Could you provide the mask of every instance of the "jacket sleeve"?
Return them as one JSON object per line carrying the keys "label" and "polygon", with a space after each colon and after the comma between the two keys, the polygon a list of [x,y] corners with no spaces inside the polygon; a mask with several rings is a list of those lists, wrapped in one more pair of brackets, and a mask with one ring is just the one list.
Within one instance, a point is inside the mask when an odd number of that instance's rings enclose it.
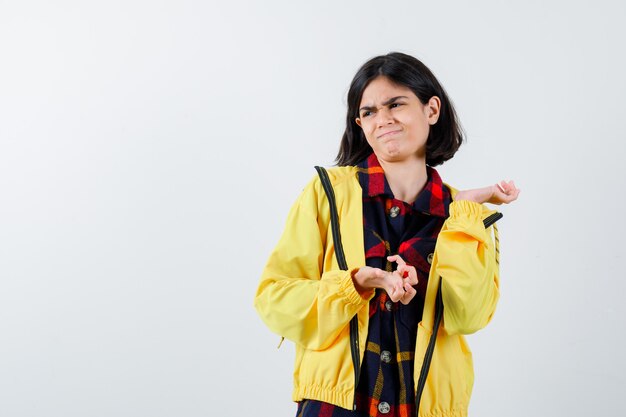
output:
{"label": "jacket sleeve", "polygon": [[355,288],[351,276],[351,270],[336,270],[322,271],[325,251],[322,235],[327,230],[322,230],[317,220],[316,205],[310,202],[314,195],[313,187],[307,187],[292,206],[288,215],[284,231],[277,244],[271,253],[262,273],[259,285],[255,296],[254,305],[258,313],[270,330],[308,349],[321,350],[329,346],[358,311],[368,303],[374,292],[361,295]]}
{"label": "jacket sleeve", "polygon": [[469,200],[454,200],[449,207],[449,216],[438,235],[436,272],[441,276],[442,296],[444,307],[443,326],[448,334],[471,334],[485,327],[490,321],[494,313],[499,296],[499,260],[489,229],[485,229],[483,221],[483,205]]}

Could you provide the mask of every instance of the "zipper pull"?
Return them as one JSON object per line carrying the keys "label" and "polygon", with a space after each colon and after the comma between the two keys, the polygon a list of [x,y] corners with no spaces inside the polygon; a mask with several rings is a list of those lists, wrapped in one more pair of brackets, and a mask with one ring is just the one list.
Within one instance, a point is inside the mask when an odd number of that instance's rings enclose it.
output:
{"label": "zipper pull", "polygon": [[281,336],[281,340],[278,346],[277,347],[278,350],[281,346],[284,340],[284,337]]}

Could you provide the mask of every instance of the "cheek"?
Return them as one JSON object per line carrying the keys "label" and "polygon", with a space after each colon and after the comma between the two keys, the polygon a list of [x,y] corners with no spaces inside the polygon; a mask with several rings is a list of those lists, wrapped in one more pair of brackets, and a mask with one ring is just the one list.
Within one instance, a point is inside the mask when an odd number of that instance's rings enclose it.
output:
{"label": "cheek", "polygon": [[374,134],[375,126],[372,126],[372,124],[367,122],[362,122],[360,128],[366,137],[368,138]]}
{"label": "cheek", "polygon": [[414,118],[409,122],[407,123],[412,129],[418,132],[428,132],[430,128],[430,126],[427,119],[423,118]]}
{"label": "cheek", "polygon": [[365,132],[364,131],[365,138],[368,143],[372,148],[376,148],[378,145],[377,141],[375,140],[375,136],[372,135],[372,134]]}

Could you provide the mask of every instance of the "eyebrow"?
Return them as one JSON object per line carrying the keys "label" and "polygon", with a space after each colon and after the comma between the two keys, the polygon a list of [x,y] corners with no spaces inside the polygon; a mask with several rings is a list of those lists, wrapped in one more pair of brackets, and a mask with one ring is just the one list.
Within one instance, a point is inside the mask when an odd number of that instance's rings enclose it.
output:
{"label": "eyebrow", "polygon": [[[397,96],[392,98],[391,98],[383,103],[381,104],[384,106],[392,103],[399,99],[403,98],[408,99],[408,97],[404,96]],[[363,110],[372,110],[376,108],[374,107],[368,106],[364,106],[359,109],[359,113],[360,112]]]}

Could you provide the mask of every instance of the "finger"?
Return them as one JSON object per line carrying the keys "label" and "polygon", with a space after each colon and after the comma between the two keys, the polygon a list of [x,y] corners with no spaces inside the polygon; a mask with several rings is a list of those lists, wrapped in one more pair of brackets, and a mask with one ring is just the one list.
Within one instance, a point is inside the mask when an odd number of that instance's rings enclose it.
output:
{"label": "finger", "polygon": [[415,297],[417,293],[416,289],[412,286],[409,285],[408,288],[407,292],[405,296],[406,297],[407,297],[409,302]]}
{"label": "finger", "polygon": [[388,291],[389,298],[390,298],[392,302],[396,302],[400,301],[404,294],[404,290],[400,288],[393,287],[389,293]]}
{"label": "finger", "polygon": [[512,197],[511,201],[513,201],[517,199],[520,192],[520,191],[518,188]]}
{"label": "finger", "polygon": [[404,304],[407,305],[413,298],[416,294],[416,290],[410,285],[407,283],[405,283],[404,288],[406,292],[404,294],[400,301]]}
{"label": "finger", "polygon": [[401,278],[405,279],[409,277],[409,272],[406,264],[404,265],[400,265],[396,270],[396,271],[401,277]]}
{"label": "finger", "polygon": [[414,266],[408,265],[407,268],[408,266],[409,278],[408,276],[409,284],[412,285],[417,285],[418,283],[418,279],[416,269]]}
{"label": "finger", "polygon": [[399,265],[404,265],[405,263],[405,261],[399,256],[401,255],[395,254],[397,255],[392,255],[387,257],[388,260],[394,262],[394,261]]}
{"label": "finger", "polygon": [[511,191],[508,197],[512,197],[511,201],[515,200],[517,198],[517,194],[518,196],[520,190],[518,188],[513,185],[511,188]]}
{"label": "finger", "polygon": [[409,282],[411,285],[415,285],[419,282],[418,281],[416,270],[414,266],[407,264],[398,267],[398,270],[400,274],[404,280]]}

